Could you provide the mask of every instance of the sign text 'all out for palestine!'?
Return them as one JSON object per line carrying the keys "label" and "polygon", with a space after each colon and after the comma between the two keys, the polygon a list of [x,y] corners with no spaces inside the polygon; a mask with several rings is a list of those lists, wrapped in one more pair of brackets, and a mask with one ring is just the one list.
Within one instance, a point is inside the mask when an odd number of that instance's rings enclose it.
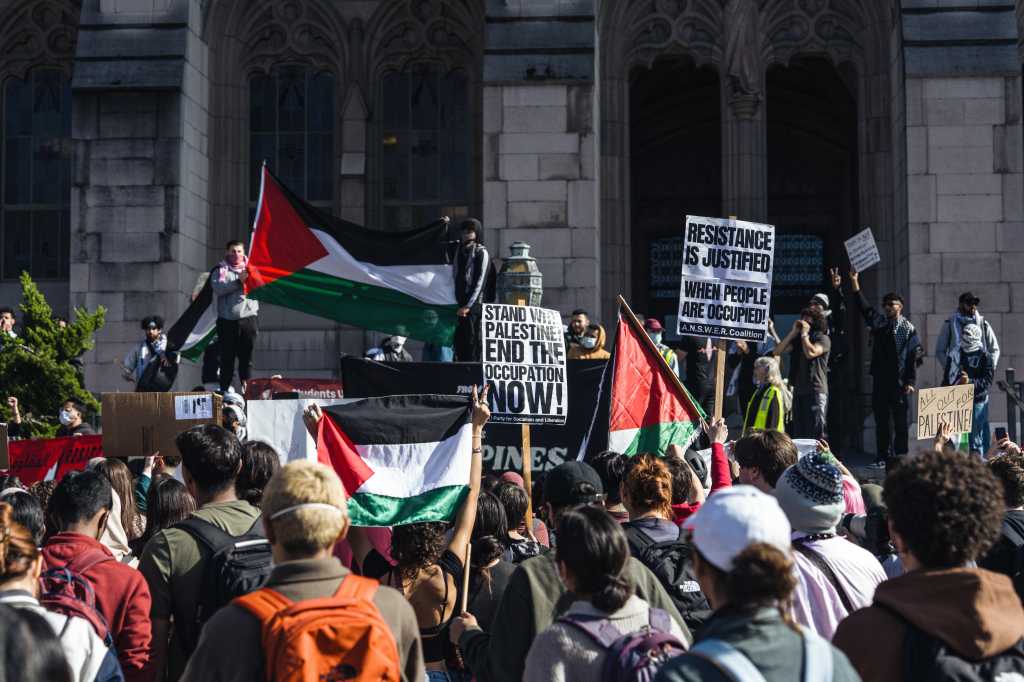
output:
{"label": "sign text 'all out for palestine!'", "polygon": [[534,307],[484,303],[482,325],[482,358],[484,381],[489,387],[489,400],[492,413],[491,421],[497,423],[565,424],[567,414],[566,355],[561,317],[557,311]]}
{"label": "sign text 'all out for palestine!'", "polygon": [[678,321],[678,334],[762,342],[766,336],[770,305],[775,242],[775,226],[737,220],[687,216],[684,231],[683,260]]}

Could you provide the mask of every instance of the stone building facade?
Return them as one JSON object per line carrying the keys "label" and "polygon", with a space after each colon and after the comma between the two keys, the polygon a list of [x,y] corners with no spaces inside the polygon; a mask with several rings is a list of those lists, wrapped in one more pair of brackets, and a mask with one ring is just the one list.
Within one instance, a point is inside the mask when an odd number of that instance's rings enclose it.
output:
{"label": "stone building facade", "polygon": [[[581,306],[611,324],[620,292],[647,315],[672,316],[680,228],[685,214],[736,216],[777,225],[781,248],[774,303],[782,319],[822,286],[827,266],[844,264],[842,241],[867,225],[874,229],[884,261],[863,279],[872,295],[901,290],[929,348],[962,290],[976,292],[1005,349],[999,372],[1024,357],[1024,277],[1014,265],[1024,252],[1024,169],[1019,8],[1003,0],[503,0],[0,0],[4,207],[0,235],[0,301],[14,300],[17,271],[29,269],[61,312],[80,305],[108,307],[108,323],[86,361],[87,384],[95,391],[123,388],[114,363],[139,336],[138,319],[155,312],[172,321],[186,306],[197,275],[217,261],[224,241],[248,234],[255,200],[253,177],[262,160],[305,198],[345,218],[381,229],[412,227],[442,215],[482,217],[493,253],[504,256],[513,240],[529,241],[545,277],[545,305],[567,311]],[[257,372],[312,376],[335,373],[340,352],[362,352],[374,335],[268,305],[261,315]],[[856,330],[851,384],[855,397],[867,392],[865,337]],[[922,369],[929,384],[940,376],[930,356]],[[1003,419],[1002,400],[996,400],[992,420]],[[862,400],[855,421],[868,413]]]}

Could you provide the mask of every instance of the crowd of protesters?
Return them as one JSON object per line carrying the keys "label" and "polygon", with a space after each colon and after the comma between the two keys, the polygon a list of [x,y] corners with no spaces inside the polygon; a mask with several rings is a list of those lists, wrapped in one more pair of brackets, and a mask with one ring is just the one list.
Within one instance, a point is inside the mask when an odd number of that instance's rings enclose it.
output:
{"label": "crowd of protesters", "polygon": [[[480,451],[490,410],[474,395],[470,488],[450,522],[413,523],[388,529],[351,526],[343,482],[332,468],[310,461],[280,464],[280,453],[215,424],[195,427],[176,437],[177,454],[139,458],[140,466],[102,457],[55,482],[26,488],[10,476],[0,480],[0,680],[234,681],[295,678],[305,670],[334,670],[345,679],[463,681],[656,679],[662,682],[750,680],[1002,680],[1024,672],[1024,454],[1005,437],[983,459],[949,449],[944,428],[930,449],[893,464],[883,485],[860,485],[823,440],[817,451],[801,456],[790,437],[778,429],[746,428],[733,442],[721,418],[706,425],[710,457],[674,444],[662,452],[599,455],[590,463],[570,460],[542,474],[535,508],[517,473],[484,474]],[[324,414],[314,405],[304,416],[312,435]],[[774,359],[767,358],[754,373],[778,374]]]}

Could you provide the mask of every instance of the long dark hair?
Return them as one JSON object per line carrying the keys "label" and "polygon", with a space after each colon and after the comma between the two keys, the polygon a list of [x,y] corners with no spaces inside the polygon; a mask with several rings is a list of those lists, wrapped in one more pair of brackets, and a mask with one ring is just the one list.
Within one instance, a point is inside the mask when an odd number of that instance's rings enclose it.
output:
{"label": "long dark hair", "polygon": [[129,540],[133,540],[139,537],[136,530],[136,525],[139,514],[136,505],[132,475],[127,465],[123,460],[114,458],[106,458],[93,464],[89,468],[101,474],[110,482],[111,486],[118,496],[121,504],[121,514],[120,519],[124,532]]}
{"label": "long dark hair", "polygon": [[764,543],[752,543],[733,559],[733,568],[729,571],[722,571],[712,564],[697,550],[705,570],[710,573],[726,597],[729,608],[736,608],[746,610],[774,606],[778,608],[785,622],[793,629],[798,629],[790,615],[790,605],[797,582],[793,568],[793,561],[775,546]]}
{"label": "long dark hair", "polygon": [[43,616],[27,609],[16,609],[0,604],[0,682],[72,682],[73,676],[57,634]]}
{"label": "long dark hair", "polygon": [[159,474],[153,479],[147,495],[147,525],[145,531],[138,542],[140,551],[155,534],[185,519],[196,510],[196,502],[183,483],[172,477],[163,474]]}
{"label": "long dark hair", "polygon": [[474,573],[481,576],[486,583],[490,584],[489,564],[501,557],[507,545],[508,529],[504,507],[496,496],[487,492],[481,492],[478,501],[476,518],[471,537],[472,552],[471,557],[471,566]]}
{"label": "long dark hair", "polygon": [[259,441],[248,441],[243,446],[242,466],[236,481],[236,492],[238,497],[247,501],[257,507],[261,506],[264,489],[269,481],[280,468],[280,459],[273,447],[266,443]]}
{"label": "long dark hair", "polygon": [[558,522],[556,557],[566,568],[576,583],[576,591],[589,596],[591,603],[600,610],[609,613],[619,610],[633,593],[633,587],[625,580],[624,569],[630,553],[626,537],[619,523],[602,507],[582,506],[562,512]]}

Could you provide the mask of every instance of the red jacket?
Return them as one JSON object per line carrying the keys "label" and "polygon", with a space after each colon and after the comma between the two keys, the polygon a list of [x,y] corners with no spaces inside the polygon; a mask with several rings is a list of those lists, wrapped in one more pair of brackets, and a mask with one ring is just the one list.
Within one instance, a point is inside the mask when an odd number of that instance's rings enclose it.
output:
{"label": "red jacket", "polygon": [[[713,443],[711,461],[711,488],[709,495],[722,488],[731,487],[732,483],[731,472],[727,456],[723,445],[719,443]],[[700,508],[701,503],[682,503],[672,505],[675,524],[680,525]]]}
{"label": "red jacket", "polygon": [[52,537],[42,549],[47,569],[62,568],[76,557],[88,552],[98,550],[109,556],[111,560],[95,564],[82,576],[91,583],[95,592],[97,608],[107,621],[120,662],[127,682],[148,682],[151,677],[149,670],[152,638],[150,615],[151,597],[148,585],[140,572],[130,566],[118,562],[107,548],[96,539],[77,533],[63,532]]}

